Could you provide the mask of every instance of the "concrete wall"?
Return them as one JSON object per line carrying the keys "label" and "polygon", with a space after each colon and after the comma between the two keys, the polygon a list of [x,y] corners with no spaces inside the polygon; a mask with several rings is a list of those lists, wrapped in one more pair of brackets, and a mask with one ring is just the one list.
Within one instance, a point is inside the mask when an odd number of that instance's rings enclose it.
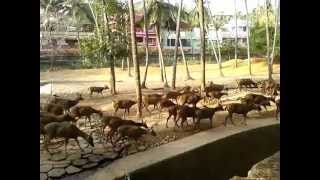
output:
{"label": "concrete wall", "polygon": [[251,130],[227,137],[214,142],[177,156],[152,165],[134,172],[130,173],[131,180],[140,180],[144,179],[161,180],[175,180],[179,179],[186,180],[204,179],[221,180],[225,180],[234,176],[235,175],[246,176],[252,165],[271,155],[280,149],[280,125],[276,124]]}

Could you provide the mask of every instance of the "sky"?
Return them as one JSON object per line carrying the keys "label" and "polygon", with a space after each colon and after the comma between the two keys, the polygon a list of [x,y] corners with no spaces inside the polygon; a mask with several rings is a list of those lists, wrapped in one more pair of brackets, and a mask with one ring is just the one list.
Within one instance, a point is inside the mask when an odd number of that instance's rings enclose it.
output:
{"label": "sky", "polygon": [[[217,13],[222,14],[219,12],[223,12],[223,14],[233,15],[234,13],[234,2],[235,0],[204,0],[204,4],[207,1],[209,2],[209,5],[211,9],[212,13]],[[259,3],[259,5],[263,5],[265,2],[265,0],[247,0],[248,7],[248,11],[251,12]],[[236,0],[237,8],[237,11],[241,11],[243,15],[244,14],[246,13],[245,8],[244,0]],[[188,9],[192,9],[195,5],[195,0],[183,0],[183,6]],[[172,4],[176,4],[181,0],[164,0],[164,2],[168,2],[168,1]],[[271,2],[274,6],[275,1],[276,0],[271,0]],[[139,2],[142,0],[133,0],[135,4],[135,2]]]}

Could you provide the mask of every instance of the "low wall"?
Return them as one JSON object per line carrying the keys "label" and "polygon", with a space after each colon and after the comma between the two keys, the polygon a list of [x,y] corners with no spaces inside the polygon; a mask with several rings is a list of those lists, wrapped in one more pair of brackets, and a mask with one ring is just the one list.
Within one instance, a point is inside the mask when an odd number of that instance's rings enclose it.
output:
{"label": "low wall", "polygon": [[236,175],[241,176],[246,176],[252,165],[258,162],[280,150],[280,124],[273,119],[269,119],[269,121],[251,123],[253,127],[245,127],[241,126],[222,129],[225,127],[217,128],[216,133],[209,129],[209,132],[203,132],[173,143],[179,143],[182,145],[174,144],[171,145],[177,147],[170,149],[170,143],[166,145],[169,147],[160,147],[152,152],[150,152],[150,157],[147,151],[145,157],[142,153],[138,153],[136,157],[129,156],[116,162],[114,166],[108,167],[99,171],[89,179],[113,179],[116,177],[123,179],[123,175],[126,174],[123,169],[130,173],[130,180],[140,180],[144,179],[153,180],[175,180],[179,179],[186,180],[204,179],[221,180],[226,180]]}

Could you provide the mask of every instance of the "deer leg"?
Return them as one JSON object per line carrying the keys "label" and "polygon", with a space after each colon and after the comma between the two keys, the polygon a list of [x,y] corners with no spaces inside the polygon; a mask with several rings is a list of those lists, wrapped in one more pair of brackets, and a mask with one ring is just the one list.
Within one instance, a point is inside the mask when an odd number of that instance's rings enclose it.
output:
{"label": "deer leg", "polygon": [[91,117],[89,116],[87,116],[87,118],[89,122],[90,128],[92,129],[93,128],[91,122]]}
{"label": "deer leg", "polygon": [[166,121],[166,128],[168,128],[168,121],[172,115],[170,113]]}
{"label": "deer leg", "polygon": [[247,114],[242,115],[244,116],[244,120],[243,121],[245,125],[247,125],[246,118],[247,118]]}
{"label": "deer leg", "polygon": [[230,115],[230,119],[233,125],[235,126],[235,124],[232,117],[233,117],[231,113]]}
{"label": "deer leg", "polygon": [[70,139],[66,138],[65,139],[65,154],[67,157],[67,150],[68,140]]}
{"label": "deer leg", "polygon": [[211,117],[210,120],[210,128],[214,127],[213,126],[212,124],[213,122],[212,121],[213,117]]}
{"label": "deer leg", "polygon": [[267,108],[266,105],[263,105],[263,106],[267,112]]}
{"label": "deer leg", "polygon": [[149,104],[147,104],[144,106],[146,110],[147,110],[150,115],[151,115],[151,113],[149,109],[148,110]]}
{"label": "deer leg", "polygon": [[75,138],[75,140],[77,144],[82,152],[84,151],[81,147],[79,142],[77,138]]}

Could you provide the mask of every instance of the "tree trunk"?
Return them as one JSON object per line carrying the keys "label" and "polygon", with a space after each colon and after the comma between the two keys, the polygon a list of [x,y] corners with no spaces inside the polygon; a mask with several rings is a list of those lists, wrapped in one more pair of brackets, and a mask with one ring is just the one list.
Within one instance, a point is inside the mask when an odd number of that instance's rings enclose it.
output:
{"label": "tree trunk", "polygon": [[146,11],[145,0],[143,0],[143,4],[144,18],[144,24],[145,40],[145,64],[146,62],[145,68],[144,77],[143,81],[141,85],[141,88],[146,88],[146,82],[148,69],[149,63],[149,56],[148,39],[149,39],[148,36],[148,29],[147,27],[148,23],[146,17]]}
{"label": "tree trunk", "polygon": [[164,63],[162,51],[160,41],[160,27],[157,23],[155,30],[156,30],[156,37],[158,46],[159,56],[160,60],[159,58],[160,63],[159,61],[160,67],[161,69],[160,70],[162,74],[162,76],[161,76],[163,79],[164,83],[164,87],[169,87],[166,76],[165,66]]}
{"label": "tree trunk", "polygon": [[269,29],[268,25],[269,21],[268,23],[269,19],[268,6],[268,0],[265,0],[266,12],[266,21],[265,25],[266,29],[266,33],[267,49],[267,54],[268,70],[268,80],[271,81],[272,79],[272,66],[269,51]]}
{"label": "tree trunk", "polygon": [[273,67],[274,58],[274,54],[276,42],[277,32],[278,21],[279,21],[278,15],[280,14],[279,11],[280,10],[279,5],[279,0],[278,3],[278,8],[276,5],[277,0],[275,0],[276,11],[275,16],[275,23],[274,36],[272,49],[271,56],[271,74],[273,73],[273,69],[272,65]]}
{"label": "tree trunk", "polygon": [[[172,78],[172,85],[171,83],[172,89],[173,89],[177,88],[175,87],[176,79],[176,71],[177,61],[178,45],[178,40],[180,40],[179,42],[180,44],[180,48],[182,45],[180,38],[180,19],[182,4],[183,0],[180,0],[180,3],[178,11],[178,15],[176,23],[176,36],[175,43],[174,56]],[[183,53],[183,50],[182,51]]]}
{"label": "tree trunk", "polygon": [[142,110],[141,112],[142,106],[141,108],[142,97],[140,79],[139,61],[137,59],[137,49],[135,37],[135,17],[133,4],[133,0],[129,0],[130,23],[131,35],[131,42],[132,55],[135,72],[136,89],[137,103],[137,115],[140,119],[142,115]]}
{"label": "tree trunk", "polygon": [[[115,71],[114,67],[115,57],[113,56],[111,56],[110,61],[110,77],[109,81],[110,85],[110,91],[111,95],[113,95],[117,94],[116,89],[116,84]],[[108,37],[111,38],[111,42],[112,40],[112,39],[109,32],[110,32],[108,20],[107,14],[104,9],[103,12],[104,27],[106,28],[106,29]],[[102,37],[100,34],[100,40],[102,45]],[[104,54],[104,59],[107,60],[107,56],[105,55]],[[103,1],[103,4],[106,5],[106,3],[107,2]],[[94,11],[92,10],[94,9],[90,8],[92,12]],[[97,24],[97,19],[95,19],[96,21]],[[98,30],[98,27],[97,28]]]}
{"label": "tree trunk", "polygon": [[124,58],[122,58],[121,61],[121,68],[123,72],[125,70],[124,65]]}
{"label": "tree trunk", "polygon": [[235,12],[235,67],[236,69],[238,65],[237,64],[237,56],[238,42],[238,35],[237,26],[238,28],[237,23],[237,11],[236,4],[236,0],[234,0]]}
{"label": "tree trunk", "polygon": [[180,38],[179,37],[180,49],[182,56],[185,68],[186,76],[185,80],[193,80],[193,79],[190,75],[190,74],[187,63],[183,49],[183,46]]}
{"label": "tree trunk", "polygon": [[131,71],[130,60],[131,60],[130,55],[128,55],[127,60],[127,64],[128,76],[131,77],[132,77]]}
{"label": "tree trunk", "polygon": [[250,77],[252,75],[251,66],[250,51],[250,34],[249,19],[249,15],[247,5],[247,0],[243,0],[245,1],[246,14],[246,18],[247,34],[247,49],[248,61],[249,73]]}
{"label": "tree trunk", "polygon": [[221,56],[220,44],[219,40],[218,31],[216,28],[216,36],[217,40],[218,52],[219,58],[218,65],[221,78],[222,77],[224,76],[223,72],[222,71]]}
{"label": "tree trunk", "polygon": [[201,42],[200,49],[200,57],[202,70],[201,85],[201,89],[204,89],[205,87],[205,38],[204,25],[204,21],[203,0],[198,0],[199,17],[200,25],[200,38]]}

